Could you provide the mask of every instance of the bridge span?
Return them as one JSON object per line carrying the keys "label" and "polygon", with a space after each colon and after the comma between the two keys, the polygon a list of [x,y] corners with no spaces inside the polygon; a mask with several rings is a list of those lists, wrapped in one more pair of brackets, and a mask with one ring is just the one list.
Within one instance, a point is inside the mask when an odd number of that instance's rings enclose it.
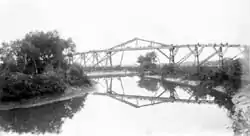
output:
{"label": "bridge span", "polygon": [[[88,67],[94,70],[99,67],[122,67],[124,56],[124,52],[140,51],[145,50],[153,50],[158,52],[166,58],[168,62],[177,66],[181,66],[181,64],[191,57],[194,57],[193,63],[198,69],[202,66],[207,64],[212,57],[217,56],[218,58],[217,63],[218,61],[218,66],[223,66],[223,61],[228,50],[233,48],[235,50],[240,52],[236,55],[229,58],[230,59],[234,59],[238,57],[243,54],[245,55],[249,67],[249,48],[247,45],[231,44],[226,43],[214,44],[198,44],[200,43],[194,44],[180,45],[166,44],[158,42],[143,39],[139,38],[135,38],[125,42],[108,49],[93,50],[85,52],[80,52],[73,54],[69,61],[73,63],[74,62],[80,63],[84,67]],[[200,58],[201,54],[204,53],[207,48],[213,49],[215,51],[208,55],[203,59]],[[184,48],[189,50],[177,61],[176,56],[182,54],[177,51]],[[113,65],[113,57],[120,57],[120,61],[119,64]],[[121,53],[121,55],[117,55],[115,54]]]}

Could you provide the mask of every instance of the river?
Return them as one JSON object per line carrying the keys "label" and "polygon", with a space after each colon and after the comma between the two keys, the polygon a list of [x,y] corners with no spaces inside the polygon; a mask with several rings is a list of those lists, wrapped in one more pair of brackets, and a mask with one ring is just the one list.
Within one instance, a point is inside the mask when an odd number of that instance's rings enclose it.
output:
{"label": "river", "polygon": [[36,135],[51,136],[81,136],[85,135],[90,136],[178,136],[233,136],[234,132],[231,127],[233,122],[229,115],[228,106],[218,106],[214,101],[214,96],[209,95],[201,90],[195,92],[185,87],[178,86],[155,79],[145,79],[134,76],[130,77],[100,78],[95,80],[99,82],[97,86],[97,90],[93,93],[80,98],[76,98],[71,100],[28,109],[20,109],[0,112],[0,125],[1,129],[0,136],[32,136]]}

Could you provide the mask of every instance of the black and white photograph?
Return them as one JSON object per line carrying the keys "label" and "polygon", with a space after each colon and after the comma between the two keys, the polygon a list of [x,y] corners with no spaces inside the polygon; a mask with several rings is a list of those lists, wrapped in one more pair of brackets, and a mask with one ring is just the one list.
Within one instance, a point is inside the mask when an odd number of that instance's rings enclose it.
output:
{"label": "black and white photograph", "polygon": [[250,136],[250,0],[0,0],[0,136]]}

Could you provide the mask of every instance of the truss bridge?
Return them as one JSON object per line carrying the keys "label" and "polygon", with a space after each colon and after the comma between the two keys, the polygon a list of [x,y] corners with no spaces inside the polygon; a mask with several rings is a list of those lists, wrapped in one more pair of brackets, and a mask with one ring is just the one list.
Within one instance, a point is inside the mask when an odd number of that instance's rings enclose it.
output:
{"label": "truss bridge", "polygon": [[[125,52],[146,51],[156,51],[167,60],[167,63],[173,64],[176,66],[181,66],[185,61],[191,57],[193,57],[192,61],[198,71],[203,65],[209,65],[209,60],[216,56],[217,58],[218,66],[223,66],[223,62],[224,58],[233,59],[238,58],[240,55],[245,54],[248,61],[247,61],[249,66],[249,47],[245,45],[231,44],[226,43],[214,44],[194,44],[180,45],[166,44],[158,42],[143,39],[139,38],[135,38],[125,42],[108,49],[90,50],[92,51],[81,52],[75,53],[69,62],[75,62],[79,63],[88,71],[93,71],[109,69],[121,69],[124,67],[123,62],[124,58],[129,56],[124,55]],[[230,49],[240,53],[233,56],[226,57],[225,55]],[[207,53],[207,49],[213,50],[213,53]],[[183,49],[187,49],[184,53],[179,51]],[[113,59],[120,60],[114,63]],[[205,58],[203,54],[206,54]],[[178,58],[177,56],[182,56]],[[203,58],[200,57],[203,55]]]}

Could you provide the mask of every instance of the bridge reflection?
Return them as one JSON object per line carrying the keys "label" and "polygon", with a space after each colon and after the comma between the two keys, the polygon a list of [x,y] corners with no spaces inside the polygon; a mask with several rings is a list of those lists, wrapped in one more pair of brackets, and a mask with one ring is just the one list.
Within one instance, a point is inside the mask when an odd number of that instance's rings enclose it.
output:
{"label": "bridge reflection", "polygon": [[[150,106],[163,103],[169,103],[169,102],[173,103],[180,102],[184,103],[203,104],[216,104],[221,107],[228,109],[229,111],[233,111],[233,104],[230,97],[226,94],[213,89],[202,88],[202,86],[196,86],[168,81],[166,80],[142,77],[141,76],[137,82],[138,87],[142,88],[150,92],[150,95],[138,94],[134,95],[131,91],[127,91],[123,84],[123,77],[107,77],[105,78],[94,79],[102,83],[104,83],[103,87],[107,89],[103,92],[97,92],[93,95],[100,95],[107,96],[136,108],[142,108],[140,107]],[[113,81],[120,82],[120,88],[115,90],[113,86]],[[180,97],[184,92],[188,97]],[[123,90],[120,92],[117,90]]]}

